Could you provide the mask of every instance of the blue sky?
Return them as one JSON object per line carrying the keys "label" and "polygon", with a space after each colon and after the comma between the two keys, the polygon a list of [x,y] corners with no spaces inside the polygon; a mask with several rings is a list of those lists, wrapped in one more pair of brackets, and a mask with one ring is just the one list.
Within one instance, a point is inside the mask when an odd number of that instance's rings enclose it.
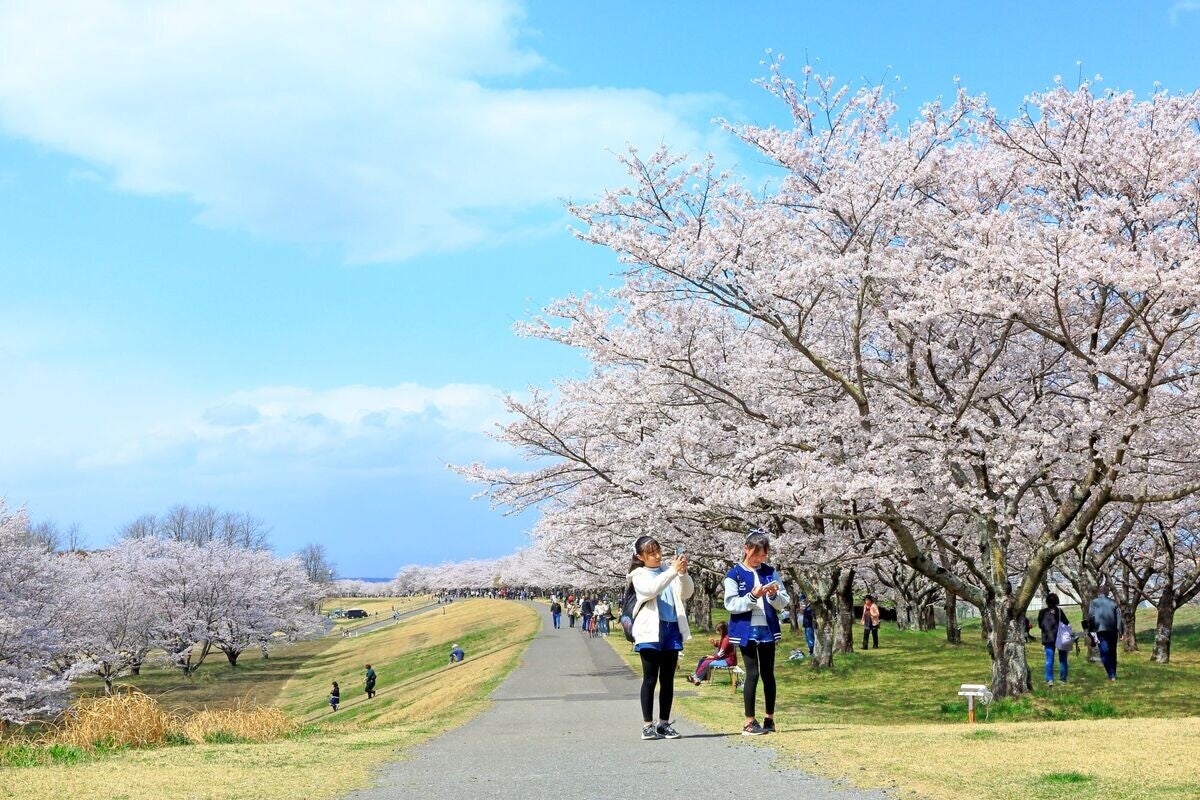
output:
{"label": "blue sky", "polygon": [[1200,86],[1200,2],[1128,3],[586,3],[538,2],[323,3],[107,2],[43,5],[0,2],[0,495],[37,518],[79,523],[93,545],[103,545],[123,521],[179,503],[207,503],[264,517],[282,553],[311,541],[325,543],[343,575],[389,576],[402,564],[504,554],[520,546],[532,519],[507,519],[489,511],[443,464],[479,460],[516,463],[483,433],[501,416],[499,396],[584,369],[576,354],[512,335],[512,325],[555,297],[608,285],[614,259],[571,239],[561,198],[585,199],[623,181],[609,150],[666,144],[697,155],[712,149],[721,161],[756,177],[768,171],[710,123],[713,117],[783,123],[781,109],[753,84],[766,48],[849,81],[889,79],[905,113],[952,89],[954,76],[1006,111],[1059,76],[1103,75],[1102,85],[1145,93],[1157,82],[1176,92]]}

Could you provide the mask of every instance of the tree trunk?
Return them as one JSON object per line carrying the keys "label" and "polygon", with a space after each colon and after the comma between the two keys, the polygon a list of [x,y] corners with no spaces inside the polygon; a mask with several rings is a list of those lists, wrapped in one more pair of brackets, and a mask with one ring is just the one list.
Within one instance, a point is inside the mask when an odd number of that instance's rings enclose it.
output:
{"label": "tree trunk", "polygon": [[142,664],[141,658],[131,663],[130,671],[131,675],[136,676],[140,676],[140,671]]}
{"label": "tree trunk", "polygon": [[702,571],[695,581],[697,587],[688,607],[691,619],[697,629],[708,632],[713,630],[713,616],[714,598],[718,585],[723,584],[723,580],[719,581]]}
{"label": "tree trunk", "polygon": [[[1098,579],[1094,572],[1085,565],[1081,569],[1080,581],[1081,623],[1081,628],[1085,628],[1088,617],[1088,611],[1091,601],[1098,595]],[[1087,661],[1091,663],[1099,663],[1099,653],[1098,648],[1091,636],[1084,637],[1087,650]]]}
{"label": "tree trunk", "polygon": [[238,659],[241,652],[240,650],[226,649],[222,651],[224,652],[231,667],[236,668]]}
{"label": "tree trunk", "polygon": [[957,596],[952,592],[948,590],[945,593],[944,604],[946,619],[946,628],[947,642],[953,644],[961,644],[961,629],[959,625],[957,614]]}
{"label": "tree trunk", "polygon": [[[822,568],[810,570],[788,569],[787,574],[806,596],[812,608],[815,623],[813,655],[810,662],[813,668],[829,668],[833,666],[833,656],[835,649],[837,605],[836,595],[841,569]],[[797,601],[793,614],[793,620],[798,621],[800,617]],[[800,591],[794,594],[798,598]]]}
{"label": "tree trunk", "polygon": [[1026,655],[1026,633],[1023,614],[1016,614],[1009,601],[1005,600],[983,611],[983,617],[991,620],[988,648],[992,658],[991,690],[995,697],[1019,697],[1032,689],[1030,672]]}
{"label": "tree trunk", "polygon": [[1138,650],[1136,639],[1136,611],[1138,603],[1135,599],[1127,608],[1127,604],[1122,603],[1120,607],[1124,625],[1123,644],[1123,650],[1127,653],[1134,652]]}
{"label": "tree trunk", "polygon": [[910,599],[904,597],[897,605],[897,626],[899,630],[908,630],[917,627],[917,609]]}
{"label": "tree trunk", "polygon": [[918,625],[920,630],[924,632],[930,631],[936,628],[936,620],[934,606],[930,604],[922,606],[918,619]]}
{"label": "tree trunk", "polygon": [[1154,646],[1151,661],[1155,663],[1169,664],[1175,604],[1174,587],[1169,582],[1159,600],[1155,630]]}
{"label": "tree trunk", "polygon": [[105,696],[111,696],[113,693],[113,685],[114,679],[112,673],[105,673],[103,676]]}
{"label": "tree trunk", "polygon": [[814,620],[816,624],[813,656],[811,662],[813,668],[831,668],[833,664],[833,658],[835,646],[835,616],[832,607],[826,602],[815,602],[811,596],[809,600],[813,610]]}
{"label": "tree trunk", "polygon": [[836,583],[837,615],[837,630],[834,638],[835,642],[834,647],[836,653],[850,653],[854,651],[854,607],[853,603],[854,569],[848,569],[840,572]]}

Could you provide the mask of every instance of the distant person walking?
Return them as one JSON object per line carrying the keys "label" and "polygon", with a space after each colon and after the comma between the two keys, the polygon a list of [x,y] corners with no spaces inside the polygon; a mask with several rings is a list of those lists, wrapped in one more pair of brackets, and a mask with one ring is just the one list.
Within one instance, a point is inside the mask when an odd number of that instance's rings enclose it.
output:
{"label": "distant person walking", "polygon": [[560,629],[561,623],[562,605],[556,600],[551,601],[550,610],[554,629]]}
{"label": "distant person walking", "polygon": [[[674,681],[679,655],[690,636],[685,602],[694,592],[694,582],[687,573],[688,559],[682,555],[676,556],[670,566],[664,566],[660,544],[652,536],[641,536],[636,541],[628,575],[628,584],[636,596],[632,627],[636,651],[640,657],[643,673],[640,700],[643,719],[642,739],[679,739],[680,735],[671,724],[670,717],[673,701]],[[654,721],[653,704],[656,684],[659,692],[659,714],[657,726]]]}
{"label": "distant person walking", "polygon": [[880,609],[872,595],[866,595],[864,599],[863,612],[861,621],[863,628],[863,640],[862,649],[868,649],[868,639],[872,639],[874,648],[878,650],[878,633],[880,625]]}
{"label": "distant person walking", "polygon": [[370,664],[365,664],[365,689],[368,699],[372,699],[376,693],[375,690],[377,675]]}
{"label": "distant person walking", "polygon": [[1055,653],[1058,653],[1060,681],[1066,683],[1068,679],[1068,658],[1070,643],[1064,648],[1060,639],[1060,626],[1066,626],[1069,635],[1069,621],[1060,607],[1060,599],[1056,593],[1049,593],[1046,598],[1046,606],[1038,612],[1037,621],[1045,657],[1045,680],[1048,686],[1054,684],[1054,667]]}
{"label": "distant person walking", "polygon": [[[778,613],[789,604],[790,599],[783,584],[777,579],[774,569],[765,563],[769,553],[769,537],[761,531],[753,531],[745,538],[743,559],[728,571],[724,580],[724,606],[731,614],[729,625],[729,641],[739,647],[745,664],[744,708],[746,721],[741,734],[753,736],[775,731],[774,715],[776,696],[776,683],[774,671],[776,644],[782,637]],[[765,703],[764,722],[759,726],[755,712],[757,685],[761,678]]]}
{"label": "distant person walking", "polygon": [[568,597],[567,612],[570,628],[574,628],[576,619],[579,613],[579,608],[572,597]]}
{"label": "distant person walking", "polygon": [[1116,647],[1118,638],[1124,633],[1124,625],[1119,608],[1109,596],[1109,589],[1106,585],[1100,589],[1100,594],[1090,603],[1088,611],[1089,628],[1096,636],[1102,664],[1106,670],[1108,681],[1117,681],[1117,654]]}
{"label": "distant person walking", "polygon": [[591,626],[594,609],[594,601],[589,597],[585,597],[582,602],[581,606],[582,626],[582,631],[589,632],[593,630]]}
{"label": "distant person walking", "polygon": [[328,702],[333,712],[336,712],[340,703],[340,688],[337,682],[335,680],[332,684],[332,688]]}
{"label": "distant person walking", "polygon": [[594,612],[597,623],[597,632],[603,637],[607,638],[609,631],[609,619],[612,608],[605,597],[596,604]]}
{"label": "distant person walking", "polygon": [[458,644],[453,643],[449,658],[449,663],[452,664],[461,662],[465,659],[465,654]]}
{"label": "distant person walking", "polygon": [[801,611],[803,628],[809,656],[814,656],[815,636],[815,623],[814,612],[811,603],[803,595],[800,599],[802,603]]}

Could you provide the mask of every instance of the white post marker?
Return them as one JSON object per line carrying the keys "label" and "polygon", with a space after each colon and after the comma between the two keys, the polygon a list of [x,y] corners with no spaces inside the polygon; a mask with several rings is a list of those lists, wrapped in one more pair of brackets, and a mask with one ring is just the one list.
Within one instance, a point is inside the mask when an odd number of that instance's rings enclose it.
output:
{"label": "white post marker", "polygon": [[968,706],[968,722],[973,724],[976,720],[975,713],[975,702],[977,698],[982,705],[986,705],[991,703],[993,698],[992,692],[986,685],[978,684],[962,684],[958,692],[958,696],[963,696],[967,698]]}

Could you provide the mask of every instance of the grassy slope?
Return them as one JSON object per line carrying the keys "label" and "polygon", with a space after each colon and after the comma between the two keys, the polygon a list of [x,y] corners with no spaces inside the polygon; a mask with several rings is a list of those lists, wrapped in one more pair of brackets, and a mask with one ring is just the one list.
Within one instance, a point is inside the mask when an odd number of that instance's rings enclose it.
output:
{"label": "grassy slope", "polygon": [[[335,636],[301,645],[266,661],[253,660],[233,672],[223,661],[205,665],[193,688],[163,694],[186,706],[224,705],[246,695],[279,705],[310,724],[305,735],[274,743],[182,746],[124,753],[74,765],[0,769],[0,798],[35,800],[69,797],[73,800],[156,800],[160,797],[265,800],[332,797],[370,783],[373,767],[404,749],[464,722],[486,706],[485,698],[514,666],[538,627],[537,615],[526,607],[502,601],[482,600],[458,603],[372,633],[348,639]],[[184,682],[177,676],[152,669],[140,683],[155,694]],[[370,702],[360,693],[362,665],[370,660],[379,674],[378,695]],[[325,704],[330,680],[340,681],[345,705],[334,715]],[[467,650],[467,661],[453,667],[446,666],[449,645],[456,640]]]}
{"label": "grassy slope", "polygon": [[[1141,652],[1119,655],[1120,681],[1109,685],[1100,666],[1075,656],[1068,686],[1047,687],[1040,681],[1042,653],[1037,645],[1028,651],[1035,678],[1035,694],[1025,702],[999,704],[990,715],[991,724],[966,727],[964,710],[955,693],[960,682],[987,682],[988,659],[976,627],[965,630],[963,646],[946,645],[943,631],[902,633],[885,625],[879,649],[836,657],[833,671],[814,672],[804,663],[778,663],[780,735],[765,739],[810,771],[849,779],[857,785],[899,788],[901,793],[956,800],[968,798],[1178,798],[1200,796],[1200,774],[1194,767],[1194,738],[1200,728],[1200,609],[1190,607],[1177,615],[1172,665],[1148,664],[1152,615],[1139,615]],[[700,689],[698,697],[681,698],[680,707],[688,716],[714,729],[738,730],[742,721],[741,698],[732,694],[728,683],[719,681]],[[700,635],[690,645],[682,662],[689,669],[708,646]],[[632,667],[636,660],[622,639],[608,639]],[[803,644],[803,638],[787,632],[780,656]]]}
{"label": "grassy slope", "polygon": [[334,620],[335,628],[352,627],[385,618],[391,614],[393,610],[404,613],[435,602],[433,595],[422,595],[413,597],[336,597],[326,598],[321,605],[321,610],[326,613],[336,609],[361,608],[371,615],[378,613],[378,617],[351,619],[341,618]]}

